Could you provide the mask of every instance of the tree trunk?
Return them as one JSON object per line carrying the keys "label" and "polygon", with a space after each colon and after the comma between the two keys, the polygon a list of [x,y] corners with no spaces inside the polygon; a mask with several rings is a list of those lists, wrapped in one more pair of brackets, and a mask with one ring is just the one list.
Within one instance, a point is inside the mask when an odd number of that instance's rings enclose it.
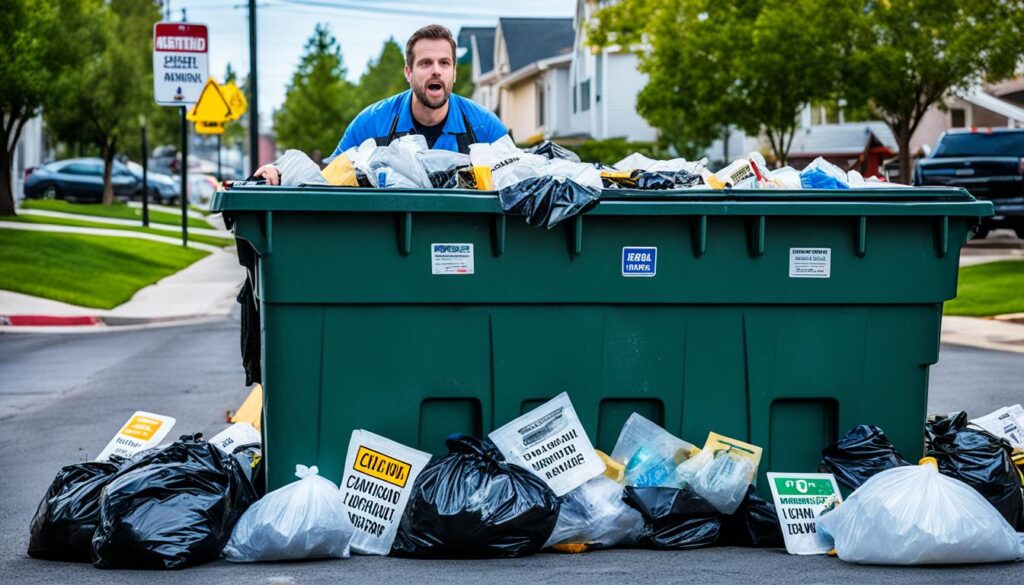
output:
{"label": "tree trunk", "polygon": [[16,215],[14,203],[14,194],[12,186],[13,156],[13,150],[8,150],[6,143],[0,147],[0,217]]}
{"label": "tree trunk", "polygon": [[913,182],[913,172],[911,161],[910,142],[911,134],[908,130],[897,133],[896,138],[899,150],[899,161],[900,183],[910,186]]}
{"label": "tree trunk", "polygon": [[102,148],[102,154],[104,162],[104,178],[102,202],[105,205],[109,205],[115,202],[114,192],[112,182],[112,167],[114,152],[114,146],[113,141],[109,142],[104,141]]}

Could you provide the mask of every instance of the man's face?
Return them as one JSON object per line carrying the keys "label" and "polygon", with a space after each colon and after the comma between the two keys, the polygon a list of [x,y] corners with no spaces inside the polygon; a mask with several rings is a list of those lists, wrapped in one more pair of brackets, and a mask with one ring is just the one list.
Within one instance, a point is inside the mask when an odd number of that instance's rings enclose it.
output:
{"label": "man's face", "polygon": [[419,102],[432,109],[443,108],[448,101],[455,79],[455,67],[451,46],[446,39],[420,39],[413,47],[413,66],[406,65],[405,70],[406,78]]}

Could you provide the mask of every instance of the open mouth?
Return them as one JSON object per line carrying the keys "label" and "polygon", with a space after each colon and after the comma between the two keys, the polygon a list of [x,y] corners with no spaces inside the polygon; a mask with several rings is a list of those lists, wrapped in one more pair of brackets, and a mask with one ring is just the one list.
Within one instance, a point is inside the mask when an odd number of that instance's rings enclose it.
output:
{"label": "open mouth", "polygon": [[438,82],[431,82],[426,85],[427,90],[433,93],[439,93],[443,91],[443,87],[442,83]]}

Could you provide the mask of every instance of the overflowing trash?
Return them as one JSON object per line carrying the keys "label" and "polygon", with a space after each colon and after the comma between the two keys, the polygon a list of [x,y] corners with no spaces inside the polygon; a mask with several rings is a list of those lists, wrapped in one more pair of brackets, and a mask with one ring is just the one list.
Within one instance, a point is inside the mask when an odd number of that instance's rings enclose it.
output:
{"label": "overflowing trash", "polygon": [[959,480],[940,473],[935,461],[927,458],[920,465],[899,467],[883,471],[870,478],[837,508],[821,517],[818,524],[834,541],[838,558],[853,563],[907,565],[1003,562],[1024,559],[1024,535],[1018,534],[990,503],[974,489]]}
{"label": "overflowing trash", "polygon": [[239,519],[224,550],[224,556],[228,561],[245,562],[332,558],[348,558],[354,528],[349,520],[342,493],[334,483],[318,475],[318,467],[297,465],[295,474],[298,480],[268,494],[251,506]]}
{"label": "overflowing trash", "polygon": [[872,476],[884,470],[909,464],[898,452],[879,427],[872,425],[857,425],[851,429],[834,444],[827,447],[822,451],[822,460],[817,471],[833,474],[840,484],[850,489],[857,489]]}
{"label": "overflowing trash", "polygon": [[544,547],[566,552],[576,552],[621,546],[634,546],[639,544],[639,537],[644,525],[644,520],[641,514],[623,500],[624,489],[622,485],[602,475],[592,479],[560,498],[560,509],[555,527]]}
{"label": "overflowing trash", "polygon": [[100,518],[92,541],[93,563],[99,568],[174,569],[189,567],[218,559],[238,519],[258,497],[242,466],[236,459],[196,435],[184,435],[172,445],[140,457],[121,471],[104,487],[100,500]]}
{"label": "overflowing trash", "polygon": [[414,488],[412,496],[403,516],[392,550],[396,555],[423,558],[455,558],[476,557],[485,558],[516,557],[540,552],[555,527],[559,514],[559,502],[554,492],[540,479],[522,467],[507,461],[491,442],[468,436],[454,435],[446,439],[449,454],[424,469]]}
{"label": "overflowing trash", "polygon": [[1021,474],[1013,464],[1012,447],[1006,440],[996,436],[983,429],[969,426],[966,412],[959,412],[929,422],[926,426],[927,455],[936,460],[939,471],[944,475],[958,479],[976,490],[1016,529],[1024,529],[1024,497],[1022,493]]}

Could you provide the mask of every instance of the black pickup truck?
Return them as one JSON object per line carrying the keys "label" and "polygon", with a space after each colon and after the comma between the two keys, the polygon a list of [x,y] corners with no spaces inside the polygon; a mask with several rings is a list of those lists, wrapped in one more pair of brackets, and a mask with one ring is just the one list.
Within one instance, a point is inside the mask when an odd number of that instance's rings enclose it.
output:
{"label": "black pickup truck", "polygon": [[984,219],[976,237],[984,238],[992,228],[1012,228],[1020,238],[1024,239],[1024,129],[996,128],[992,129],[968,129],[947,131],[940,138],[933,153],[917,163],[913,184],[919,186],[949,186],[966,188],[975,198],[992,201],[995,208],[995,217]]}

